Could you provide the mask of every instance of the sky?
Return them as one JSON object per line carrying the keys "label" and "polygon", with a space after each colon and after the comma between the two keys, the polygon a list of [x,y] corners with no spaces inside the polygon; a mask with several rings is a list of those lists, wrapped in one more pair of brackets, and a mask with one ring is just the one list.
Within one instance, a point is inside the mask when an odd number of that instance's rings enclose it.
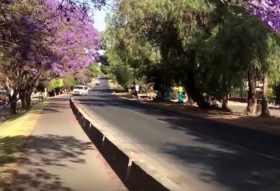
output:
{"label": "sky", "polygon": [[94,11],[94,26],[97,30],[101,32],[105,30],[106,28],[105,22],[105,18],[107,11],[105,10],[101,10],[99,11]]}
{"label": "sky", "polygon": [[[102,10],[98,11],[95,11],[94,14],[94,26],[97,30],[101,32],[105,30],[106,29],[105,20],[106,12],[108,11]],[[104,55],[104,50],[99,50],[99,52],[98,50],[99,54]]]}
{"label": "sky", "polygon": [[[99,30],[101,32],[105,30],[106,29],[105,20],[106,14],[109,10],[108,6],[107,8],[102,8],[102,10],[98,11],[99,10],[95,10],[93,11],[94,17],[94,24],[95,28]],[[112,0],[106,0],[107,5],[108,4],[110,4],[114,1]]]}
{"label": "sky", "polygon": [[[105,18],[108,11],[108,9],[103,9],[101,10],[96,10],[93,12],[94,16],[93,15],[94,21],[94,27],[100,32],[104,31],[106,29]],[[103,55],[105,51],[103,50],[98,50],[99,54]],[[113,1],[111,0],[107,0],[108,3],[110,3]]]}

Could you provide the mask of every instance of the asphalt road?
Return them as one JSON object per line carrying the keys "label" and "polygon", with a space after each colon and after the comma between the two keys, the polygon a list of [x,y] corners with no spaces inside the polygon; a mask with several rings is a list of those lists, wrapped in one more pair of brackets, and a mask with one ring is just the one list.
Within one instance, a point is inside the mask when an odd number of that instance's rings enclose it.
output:
{"label": "asphalt road", "polygon": [[274,136],[252,130],[237,128],[233,126],[211,121],[203,120],[198,118],[160,109],[154,106],[115,97],[110,92],[107,79],[102,79],[100,84],[90,91],[88,97],[75,97],[88,111],[102,119],[123,134],[133,140],[133,145],[142,145],[138,148],[143,154],[151,159],[151,165],[157,165],[156,169],[168,177],[188,190],[197,191],[280,191],[280,141],[279,137]]}

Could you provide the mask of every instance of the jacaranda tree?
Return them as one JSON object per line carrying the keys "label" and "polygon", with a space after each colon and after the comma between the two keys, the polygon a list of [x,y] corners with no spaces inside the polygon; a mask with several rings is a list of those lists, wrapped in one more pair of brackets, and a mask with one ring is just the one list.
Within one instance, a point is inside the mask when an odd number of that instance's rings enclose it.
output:
{"label": "jacaranda tree", "polygon": [[[75,70],[86,67],[95,60],[100,44],[99,35],[97,30],[93,27],[93,23],[88,14],[88,10],[84,8],[69,9],[69,6],[72,6],[74,1],[67,1],[41,0],[42,1],[35,0],[19,1],[15,0],[13,1],[5,1],[1,2],[1,11],[0,22],[4,24],[0,25],[1,34],[0,38],[1,42],[1,47],[0,58],[1,66],[0,70],[2,83],[10,93],[12,89],[14,94],[9,94],[11,106],[11,113],[15,113],[17,97],[20,93],[23,102],[27,102],[27,107],[30,107],[30,98],[31,94],[41,78],[48,78],[46,74],[51,77],[61,77],[65,71],[75,72]],[[64,15],[60,15],[62,8],[63,5],[63,10],[67,10]]]}

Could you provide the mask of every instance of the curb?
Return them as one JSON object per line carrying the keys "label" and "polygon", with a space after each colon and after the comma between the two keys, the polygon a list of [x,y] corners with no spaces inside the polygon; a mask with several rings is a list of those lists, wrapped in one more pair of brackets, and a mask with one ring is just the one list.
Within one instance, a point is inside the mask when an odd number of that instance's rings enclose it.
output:
{"label": "curb", "polygon": [[70,100],[70,106],[73,112],[80,124],[83,129],[90,139],[95,145],[103,156],[107,161],[112,168],[124,183],[130,189],[128,190],[139,191],[186,191],[174,182],[169,179],[164,175],[159,174],[158,172],[149,165],[137,157],[133,156],[133,152],[125,147],[121,142],[110,135],[107,130],[102,130],[102,127],[96,123],[92,122],[90,118],[75,102],[71,97]]}

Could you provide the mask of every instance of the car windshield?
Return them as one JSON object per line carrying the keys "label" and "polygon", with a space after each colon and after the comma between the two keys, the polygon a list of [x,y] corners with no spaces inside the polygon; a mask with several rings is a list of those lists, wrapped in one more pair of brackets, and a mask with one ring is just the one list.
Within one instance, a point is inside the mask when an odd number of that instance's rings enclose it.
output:
{"label": "car windshield", "polygon": [[83,87],[79,86],[77,86],[73,89],[83,89]]}

